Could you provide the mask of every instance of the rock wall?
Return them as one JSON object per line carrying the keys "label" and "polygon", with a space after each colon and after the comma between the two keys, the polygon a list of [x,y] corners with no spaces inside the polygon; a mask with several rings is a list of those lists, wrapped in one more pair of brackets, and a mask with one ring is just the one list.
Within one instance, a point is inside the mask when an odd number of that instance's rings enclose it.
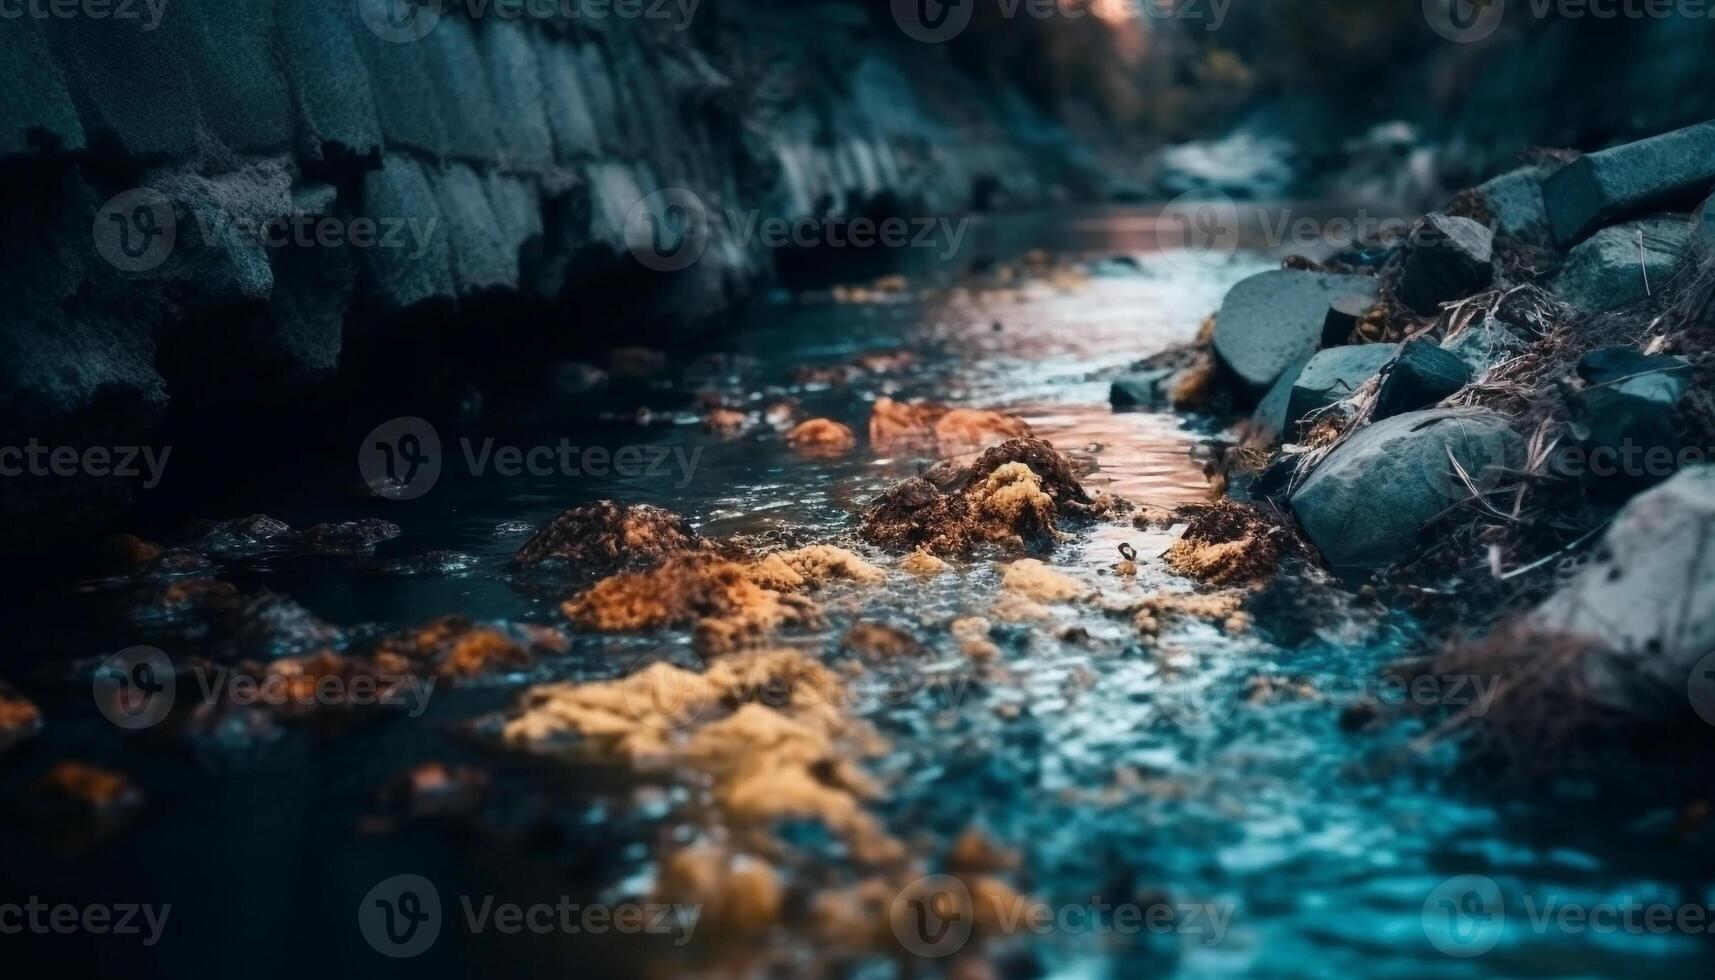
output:
{"label": "rock wall", "polygon": [[[0,237],[0,285],[6,300],[0,347],[0,444],[121,444],[146,437],[170,410],[180,422],[303,403],[329,383],[385,387],[445,366],[435,341],[455,325],[479,333],[459,350],[637,336],[645,326],[681,329],[725,310],[771,273],[767,247],[739,241],[721,215],[738,210],[766,218],[883,211],[940,214],[966,209],[975,194],[1033,200],[1074,188],[1087,176],[1068,160],[1065,134],[1015,90],[978,81],[936,48],[905,39],[883,5],[778,0],[648,0],[633,17],[595,16],[577,0],[520,5],[491,0],[416,11],[390,0],[170,0],[160,8],[132,4],[133,18],[11,19],[0,25],[0,61],[11,69],[0,99],[0,208],[14,233]],[[688,192],[712,214],[699,262],[670,274],[651,272],[626,255],[626,220],[668,221],[682,196],[648,197],[666,187]],[[625,295],[623,317],[597,300]]]}

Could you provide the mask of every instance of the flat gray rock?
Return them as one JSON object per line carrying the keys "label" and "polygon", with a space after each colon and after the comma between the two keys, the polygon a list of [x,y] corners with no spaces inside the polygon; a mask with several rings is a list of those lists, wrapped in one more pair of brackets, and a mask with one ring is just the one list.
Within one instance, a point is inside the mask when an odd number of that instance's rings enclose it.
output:
{"label": "flat gray rock", "polygon": [[1620,217],[1641,213],[1715,185],[1715,123],[1704,123],[1587,155],[1563,167],[1544,181],[1543,195],[1554,240],[1565,248]]}
{"label": "flat gray rock", "polygon": [[1503,417],[1483,410],[1434,409],[1396,416],[1365,427],[1325,458],[1291,497],[1291,507],[1308,536],[1332,567],[1343,572],[1372,571],[1412,557],[1425,542],[1422,532],[1443,512],[1471,495],[1454,470],[1448,454],[1456,459],[1480,489],[1491,489],[1522,457],[1522,441]]}
{"label": "flat gray rock", "polygon": [[1570,251],[1552,286],[1561,300],[1574,308],[1589,313],[1605,312],[1636,304],[1659,292],[1687,255],[1690,227],[1682,217],[1651,217],[1603,229]]}
{"label": "flat gray rock", "polygon": [[1343,295],[1375,296],[1376,280],[1366,276],[1328,274],[1301,270],[1275,270],[1247,278],[1229,290],[1218,315],[1212,346],[1221,365],[1244,386],[1253,400],[1261,397],[1294,365],[1319,350],[1331,301]]}
{"label": "flat gray rock", "polygon": [[1583,635],[1600,643],[1607,651],[1585,663],[1596,697],[1612,707],[1651,718],[1669,719],[1686,713],[1688,696],[1715,699],[1715,679],[1694,675],[1694,669],[1715,650],[1715,467],[1700,464],[1628,502],[1607,532],[1592,561],[1531,615],[1541,627]]}

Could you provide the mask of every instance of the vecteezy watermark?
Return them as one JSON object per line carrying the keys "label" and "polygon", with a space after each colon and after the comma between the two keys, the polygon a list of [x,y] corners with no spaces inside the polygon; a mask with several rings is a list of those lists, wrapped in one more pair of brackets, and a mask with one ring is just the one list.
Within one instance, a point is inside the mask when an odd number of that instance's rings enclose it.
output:
{"label": "vecteezy watermark", "polygon": [[1458,43],[1472,43],[1483,40],[1493,35],[1504,19],[1506,0],[1422,0],[1424,17],[1432,29],[1443,38]]}
{"label": "vecteezy watermark", "polygon": [[[1522,4],[1515,1],[1512,7],[1539,21],[1552,19],[1613,21],[1618,20],[1702,20],[1715,18],[1715,0],[1526,0]],[[1503,23],[1509,0],[1423,0],[1424,15],[1432,29],[1444,38],[1460,43],[1471,43],[1490,38]]]}
{"label": "vecteezy watermark", "polygon": [[1707,724],[1715,725],[1715,650],[1701,658],[1693,668],[1687,680],[1687,697],[1696,714]]}
{"label": "vecteezy watermark", "polygon": [[187,670],[195,686],[187,688],[177,667],[165,653],[155,647],[131,647],[106,659],[95,671],[92,693],[99,711],[115,726],[132,731],[153,727],[168,718],[182,690],[194,690],[204,705],[228,704],[242,707],[305,708],[328,706],[360,708],[381,706],[405,709],[413,719],[423,715],[437,683],[436,677],[399,673],[306,676],[282,672],[254,674],[224,666],[197,664]]}
{"label": "vecteezy watermark", "polygon": [[1523,894],[1508,903],[1494,879],[1479,875],[1462,875],[1441,883],[1430,894],[1423,907],[1423,924],[1426,936],[1439,951],[1454,958],[1473,958],[1493,950],[1507,932],[1508,906],[1524,914],[1510,920],[1536,936],[1675,936],[1700,937],[1715,934],[1715,909],[1705,903],[1652,900],[1625,894],[1599,901],[1567,901],[1562,896]]}
{"label": "vecteezy watermark", "polygon": [[942,43],[956,38],[971,25],[978,3],[993,2],[999,17],[1008,21],[1023,18],[1042,20],[1057,18],[1077,20],[1093,17],[1111,23],[1129,21],[1173,19],[1200,24],[1205,31],[1218,31],[1223,25],[1234,0],[892,0],[892,11],[897,25],[912,39],[927,43]]}
{"label": "vecteezy watermark", "polygon": [[[527,446],[501,444],[494,438],[459,437],[459,459],[472,477],[497,476],[503,478],[579,478],[670,479],[677,490],[689,486],[700,464],[703,448],[665,445],[581,446],[563,438],[556,443]],[[444,464],[440,438],[432,424],[420,418],[403,417],[384,423],[369,434],[358,449],[358,468],[365,484],[378,495],[389,500],[410,500],[426,495],[439,480]]]}
{"label": "vecteezy watermark", "polygon": [[576,21],[645,20],[670,22],[674,30],[685,30],[691,23],[702,0],[356,0],[361,21],[378,37],[391,43],[410,43],[427,37],[451,10],[473,21],[493,18],[499,20]]}
{"label": "vecteezy watermark", "polygon": [[628,250],[639,263],[654,271],[675,272],[691,266],[705,253],[718,224],[724,238],[744,250],[758,243],[766,248],[901,249],[934,249],[943,261],[958,255],[970,226],[969,217],[917,216],[878,217],[827,215],[787,218],[750,210],[711,211],[696,193],[683,188],[667,188],[642,198],[629,209],[623,229]]}
{"label": "vecteezy watermark", "polygon": [[27,933],[39,935],[79,935],[141,937],[142,947],[153,947],[159,942],[172,909],[170,902],[160,905],[129,903],[75,905],[67,903],[51,903],[31,895],[24,902],[0,902],[0,935],[12,936]]}
{"label": "vecteezy watermark", "polygon": [[169,0],[0,0],[0,21],[25,19],[40,20],[63,20],[86,19],[92,20],[143,21],[143,32],[153,32],[160,24],[165,13]]}
{"label": "vecteezy watermark", "polygon": [[1439,951],[1453,958],[1470,958],[1486,954],[1498,943],[1505,929],[1506,911],[1499,887],[1493,879],[1478,875],[1464,875],[1447,880],[1435,888],[1426,899],[1422,908],[1422,925],[1429,942]]}
{"label": "vecteezy watermark", "polygon": [[[702,911],[702,905],[654,903],[579,903],[564,895],[552,902],[517,903],[501,901],[495,896],[459,895],[458,902],[464,926],[470,934],[531,935],[646,935],[670,937],[676,947],[692,942]],[[393,958],[413,958],[431,949],[443,929],[443,904],[437,887],[424,876],[403,873],[380,882],[363,897],[358,908],[358,926],[365,939],[378,953]]]}
{"label": "vecteezy watermark", "polygon": [[[1173,935],[1194,937],[1207,947],[1223,942],[1235,907],[1226,903],[1114,903],[1094,896],[1088,902],[1050,903],[1011,894],[1004,898],[985,895],[981,918],[998,936]],[[889,921],[895,936],[905,950],[919,957],[934,959],[951,956],[968,944],[974,932],[979,911],[972,893],[963,880],[952,875],[938,874],[916,879],[899,892],[890,904]]]}
{"label": "vecteezy watermark", "polygon": [[67,478],[81,476],[104,478],[141,479],[143,489],[154,489],[161,481],[172,447],[122,446],[92,446],[86,447],[48,446],[33,438],[22,446],[0,446],[0,477]]}
{"label": "vecteezy watermark", "polygon": [[123,272],[144,273],[160,267],[173,253],[180,240],[181,212],[189,213],[204,247],[218,247],[246,239],[264,248],[348,248],[404,251],[409,259],[419,259],[433,247],[440,224],[440,216],[352,216],[297,214],[261,217],[232,214],[220,208],[182,207],[164,194],[148,187],[126,191],[110,199],[96,213],[91,230],[96,250],[109,263]]}
{"label": "vecteezy watermark", "polygon": [[1618,445],[1601,445],[1586,447],[1571,443],[1558,446],[1550,455],[1549,471],[1565,477],[1592,476],[1601,479],[1620,477],[1638,480],[1663,481],[1687,468],[1715,461],[1715,448],[1692,446],[1645,445],[1624,438]]}
{"label": "vecteezy watermark", "polygon": [[1189,271],[1206,271],[1231,261],[1245,237],[1270,250],[1286,248],[1299,251],[1338,250],[1371,243],[1390,244],[1407,243],[1424,244],[1430,236],[1440,235],[1432,226],[1404,216],[1374,214],[1363,208],[1353,214],[1328,217],[1305,215],[1290,208],[1240,207],[1233,199],[1216,189],[1189,191],[1165,205],[1154,220],[1155,239],[1165,261]]}

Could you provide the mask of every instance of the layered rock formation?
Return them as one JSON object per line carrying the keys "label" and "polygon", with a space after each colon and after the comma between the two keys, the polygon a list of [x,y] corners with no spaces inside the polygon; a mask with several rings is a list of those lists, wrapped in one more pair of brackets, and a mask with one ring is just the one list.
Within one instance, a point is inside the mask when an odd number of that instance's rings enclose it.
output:
{"label": "layered rock formation", "polygon": [[[770,273],[773,256],[746,231],[757,219],[885,213],[946,214],[966,209],[975,195],[1036,199],[1081,178],[1066,168],[1062,133],[1015,92],[976,81],[935,48],[903,37],[884,10],[858,4],[712,0],[617,7],[568,2],[414,5],[419,0],[178,0],[130,18],[8,19],[0,43],[14,80],[0,99],[0,205],[16,232],[0,241],[0,281],[9,302],[0,341],[0,444],[121,445],[146,439],[168,410],[188,421],[307,399],[330,381],[356,386],[420,384],[471,351],[529,340],[541,348],[694,323],[719,314]],[[474,322],[482,336],[453,355],[437,345]],[[625,317],[605,317],[601,299],[624,295]],[[627,243],[659,249],[661,262],[637,262]]]}

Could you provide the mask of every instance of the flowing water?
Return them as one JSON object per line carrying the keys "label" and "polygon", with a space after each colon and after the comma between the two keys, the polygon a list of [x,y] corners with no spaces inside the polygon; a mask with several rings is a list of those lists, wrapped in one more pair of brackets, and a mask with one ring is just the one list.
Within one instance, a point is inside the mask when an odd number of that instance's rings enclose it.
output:
{"label": "flowing water", "polygon": [[[1077,918],[1043,936],[1024,933],[999,951],[1004,976],[1183,976],[1707,976],[1704,939],[1535,929],[1524,901],[1709,903],[1709,860],[1689,859],[1670,815],[1571,788],[1553,802],[1512,800],[1503,787],[1461,785],[1441,756],[1390,766],[1408,731],[1354,736],[1339,729],[1340,709],[1376,669],[1410,648],[1412,624],[1351,603],[1344,623],[1308,629],[1283,598],[1259,609],[1255,629],[1236,635],[1193,621],[1168,626],[1154,649],[1142,645],[1133,625],[1089,605],[1055,606],[1053,621],[1004,627],[1001,662],[980,672],[960,657],[940,626],[956,615],[985,614],[999,593],[998,565],[981,560],[925,582],[891,569],[887,587],[828,594],[829,629],[786,641],[821,653],[858,617],[898,624],[925,638],[932,656],[896,676],[898,690],[857,704],[891,746],[869,769],[886,789],[874,808],[891,832],[929,856],[971,825],[1023,855],[1022,889],[1058,909],[1151,894],[1219,916],[1161,933],[1124,934]],[[354,478],[348,460],[241,506],[299,525],[376,515],[404,528],[371,558],[258,556],[224,562],[223,576],[246,590],[268,587],[355,634],[400,629],[452,612],[479,619],[558,624],[561,593],[514,575],[507,560],[528,533],[567,507],[603,497],[660,504],[688,515],[705,535],[848,544],[890,570],[895,559],[853,543],[861,505],[922,462],[878,457],[866,445],[834,461],[796,457],[768,425],[728,440],[703,433],[684,393],[710,387],[759,407],[784,398],[861,430],[878,395],[1010,410],[1062,449],[1095,462],[1089,486],[1161,508],[1209,497],[1199,449],[1214,433],[1169,414],[1111,412],[1107,380],[1124,365],[1191,336],[1231,283],[1270,264],[1256,254],[1211,269],[1157,253],[1147,213],[1103,213],[981,225],[974,248],[1005,258],[1022,242],[1052,245],[1062,262],[1043,273],[956,278],[939,265],[913,271],[909,290],[840,304],[818,296],[760,301],[719,344],[720,358],[675,353],[672,385],[644,383],[604,418],[543,412],[513,425],[476,421],[440,432],[448,461],[435,490],[412,502],[358,501],[339,491]],[[42,964],[75,975],[281,976],[675,975],[744,961],[739,955],[583,936],[469,935],[457,895],[506,901],[610,900],[646,891],[660,846],[683,838],[691,796],[671,781],[640,787],[617,773],[500,753],[466,728],[543,680],[611,678],[660,659],[696,667],[685,632],[637,636],[574,636],[571,651],[518,672],[436,692],[423,718],[396,717],[327,738],[307,733],[194,753],[122,739],[75,690],[43,696],[47,733],[5,759],[5,791],[12,799],[53,758],[81,758],[129,773],[150,797],[142,818],[113,844],[72,859],[41,845],[28,829],[7,824],[0,839],[0,886],[55,900],[172,903],[172,918],[156,948],[54,939]],[[664,476],[515,477],[468,472],[458,439],[507,445],[648,446],[680,452]],[[1106,594],[1182,587],[1158,560],[1169,534],[1101,523],[1059,548],[1051,561]],[[384,959],[358,931],[357,906],[374,883],[406,872],[435,882],[447,921],[433,950],[415,959]],[[377,789],[428,759],[481,766],[492,779],[478,820],[461,826],[378,818]],[[101,589],[12,614],[27,663],[104,654],[139,641],[88,617]],[[1447,927],[1436,887],[1470,873],[1494,879],[1507,903],[1503,926],[1489,908]],[[900,350],[915,356],[900,369],[842,381],[793,383],[795,371]],[[434,550],[466,555],[429,576],[366,575],[366,565]],[[1449,956],[1430,940],[1471,931],[1495,941],[1484,956]],[[852,965],[853,976],[887,976],[937,967],[876,957]],[[1135,584],[1110,573],[1123,543],[1141,555]],[[657,409],[640,425],[630,409],[644,403]]]}

